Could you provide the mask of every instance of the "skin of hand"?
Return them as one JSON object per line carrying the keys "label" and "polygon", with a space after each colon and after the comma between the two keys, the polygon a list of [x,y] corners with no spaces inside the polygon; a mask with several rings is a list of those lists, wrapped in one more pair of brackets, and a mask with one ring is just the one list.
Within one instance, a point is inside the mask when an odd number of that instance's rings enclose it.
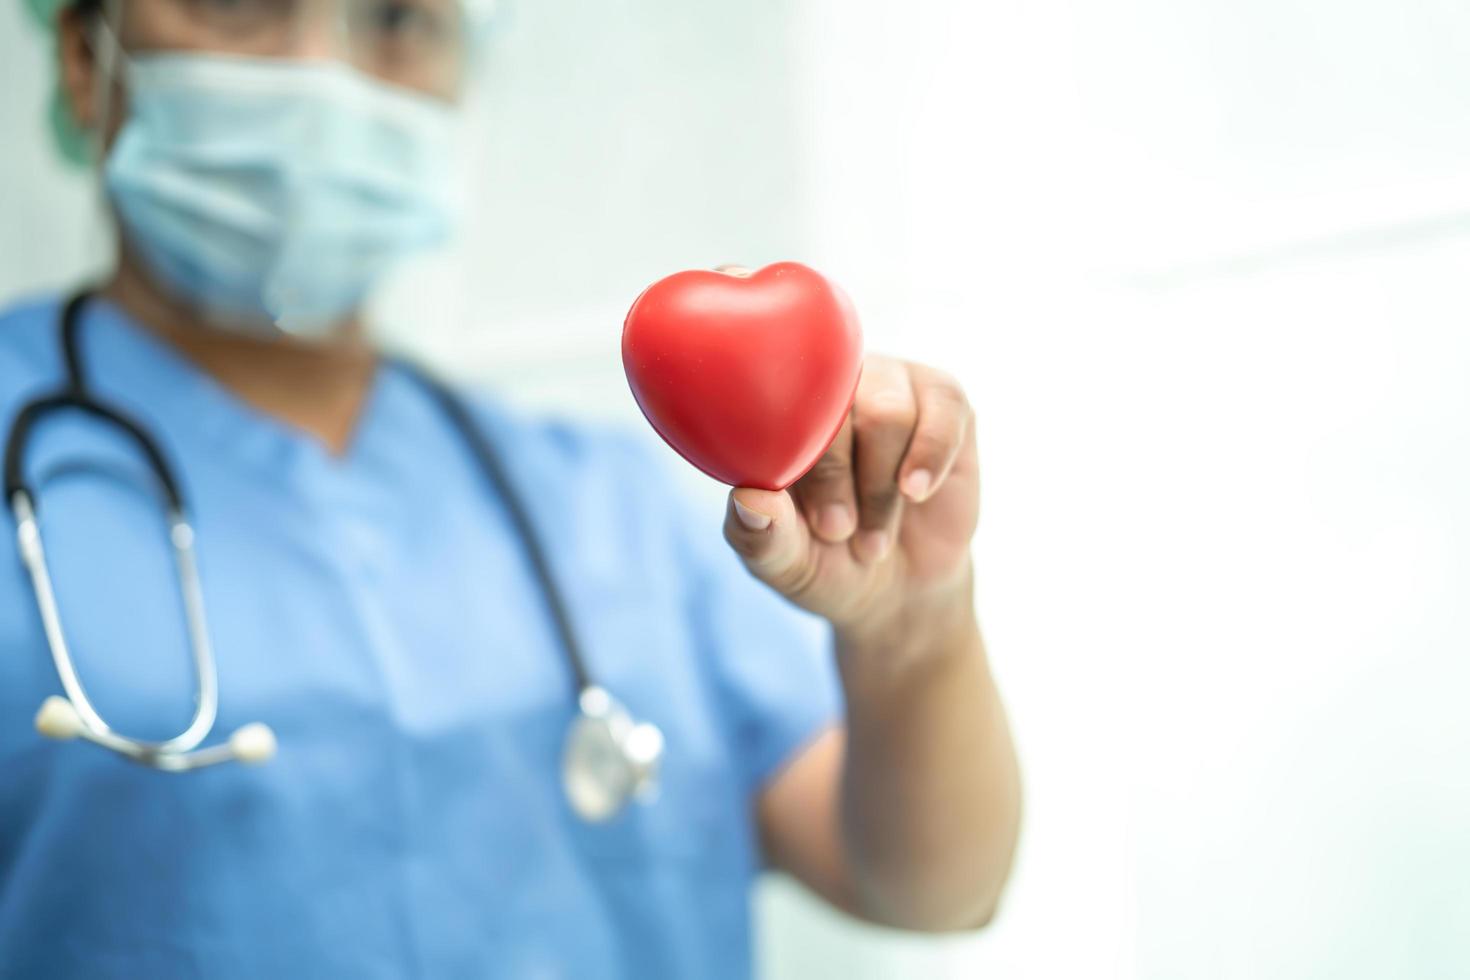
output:
{"label": "skin of hand", "polygon": [[767,858],[843,909],[868,920],[909,929],[944,931],[982,926],[994,914],[1013,860],[1020,822],[1020,780],[1008,724],[992,679],[974,610],[971,543],[979,518],[979,471],[973,411],[959,383],[936,368],[869,354],[849,417],[829,449],[809,473],[785,492],[735,488],[728,501],[724,535],[755,576],[796,604],[832,622],[846,703],[846,724],[825,733],[796,754],[760,793],[756,810]]}
{"label": "skin of hand", "polygon": [[870,354],[865,361],[853,407],[832,445],[811,471],[789,490],[776,492],[742,488],[731,492],[727,536],[754,574],[798,605],[831,621],[841,631],[854,635],[882,632],[917,605],[927,608],[951,602],[969,605],[970,544],[979,516],[979,477],[972,411],[959,383],[939,370]]}

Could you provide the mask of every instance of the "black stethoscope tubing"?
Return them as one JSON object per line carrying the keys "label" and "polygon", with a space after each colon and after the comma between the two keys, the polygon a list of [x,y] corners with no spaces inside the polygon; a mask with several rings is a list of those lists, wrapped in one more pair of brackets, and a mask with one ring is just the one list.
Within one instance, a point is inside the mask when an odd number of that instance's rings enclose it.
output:
{"label": "black stethoscope tubing", "polygon": [[[63,386],[24,405],[13,422],[4,454],[4,482],[7,501],[21,493],[34,507],[35,493],[25,478],[24,465],[28,443],[39,422],[64,410],[78,410],[109,424],[129,436],[147,460],[171,508],[181,514],[188,513],[183,489],[160,446],[143,426],[118,409],[103,402],[89,391],[78,337],[85,309],[92,297],[90,290],[75,293],[66,303],[60,317],[60,343],[68,378]],[[474,458],[478,468],[506,510],[544,600],[578,696],[593,686],[563,595],[556,582],[542,542],[498,452],[481,427],[476,425],[465,402],[448,387],[417,366],[401,360],[395,362],[420,384],[442,410]]]}

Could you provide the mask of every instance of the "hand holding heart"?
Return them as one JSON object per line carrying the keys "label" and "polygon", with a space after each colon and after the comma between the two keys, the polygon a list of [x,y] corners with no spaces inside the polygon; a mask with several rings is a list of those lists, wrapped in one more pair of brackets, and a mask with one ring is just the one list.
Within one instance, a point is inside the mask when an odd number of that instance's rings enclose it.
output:
{"label": "hand holding heart", "polygon": [[[937,369],[881,356],[860,357],[856,318],[840,293],[807,268],[786,263],[749,274],[681,273],[680,287],[692,293],[654,293],[679,277],[656,284],[634,305],[624,332],[624,360],[635,395],[651,423],[677,451],[710,474],[741,486],[731,492],[724,534],[754,574],[801,606],[850,631],[880,630],[956,603],[969,610],[969,545],[978,521],[978,463],[971,407],[957,381]],[[704,383],[665,385],[670,377],[698,368]],[[681,307],[680,330],[672,330],[661,318],[670,303]],[[741,392],[734,405],[719,383],[728,382]],[[794,366],[806,372],[798,385],[788,380]],[[731,297],[711,296],[710,291],[731,290]]]}
{"label": "hand holding heart", "polygon": [[724,533],[754,574],[808,610],[824,616],[840,628],[860,629],[892,621],[928,599],[952,599],[969,607],[969,546],[978,521],[978,464],[971,409],[957,382],[935,369],[878,356],[868,356],[851,410],[835,441],[804,477],[785,492],[741,487],[731,492]]}

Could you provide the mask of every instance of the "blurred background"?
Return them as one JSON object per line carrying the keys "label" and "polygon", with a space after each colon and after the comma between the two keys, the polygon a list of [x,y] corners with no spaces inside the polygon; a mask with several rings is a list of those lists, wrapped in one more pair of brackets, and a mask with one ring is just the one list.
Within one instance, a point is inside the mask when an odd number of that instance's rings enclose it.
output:
{"label": "blurred background", "polygon": [[[760,893],[760,962],[766,978],[904,977],[1437,980],[1470,976],[1470,224],[1470,9],[1460,0],[909,0],[904,5],[838,0],[718,4],[707,0],[505,0],[471,103],[473,217],[457,246],[410,271],[379,300],[385,340],[532,404],[640,423],[616,357],[622,316],[643,285],[678,268],[800,259],[839,279],[858,302],[872,348],[939,363],[964,379],[977,406],[986,487],[978,553],[982,618],[1020,743],[1029,794],[1022,849],[1004,911],[984,935],[944,940],[903,937],[846,923],[778,879]],[[0,302],[70,284],[107,260],[92,180],[58,163],[44,131],[51,56],[15,2],[0,6]],[[713,508],[720,488],[688,477]]]}

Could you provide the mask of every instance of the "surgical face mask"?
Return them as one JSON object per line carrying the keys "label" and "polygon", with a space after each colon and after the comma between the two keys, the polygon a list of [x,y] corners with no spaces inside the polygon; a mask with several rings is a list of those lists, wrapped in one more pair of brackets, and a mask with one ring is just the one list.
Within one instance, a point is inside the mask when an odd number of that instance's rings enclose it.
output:
{"label": "surgical face mask", "polygon": [[359,308],[371,287],[402,259],[448,238],[453,212],[454,115],[449,106],[372,79],[335,60],[296,61],[198,53],[161,53],[129,57],[123,65],[129,112],[103,165],[103,181],[132,248],[160,283],[214,325],[248,331],[277,330],[303,336],[326,336]]}

